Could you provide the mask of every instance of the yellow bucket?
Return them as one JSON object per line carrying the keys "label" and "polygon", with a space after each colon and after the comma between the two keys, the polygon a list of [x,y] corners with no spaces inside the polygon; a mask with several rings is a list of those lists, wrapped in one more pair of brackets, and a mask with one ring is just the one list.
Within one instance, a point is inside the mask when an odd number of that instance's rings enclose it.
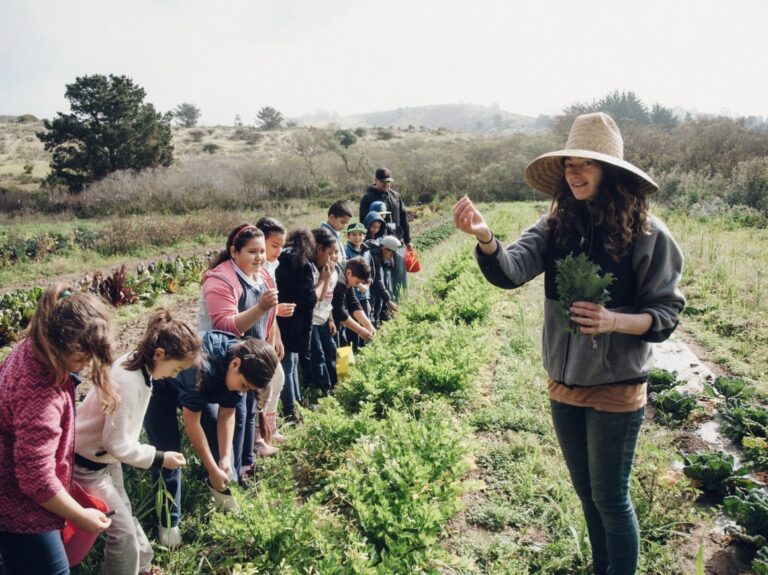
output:
{"label": "yellow bucket", "polygon": [[350,368],[355,362],[352,344],[337,348],[337,360],[336,365],[337,375],[339,378],[347,376],[350,374]]}

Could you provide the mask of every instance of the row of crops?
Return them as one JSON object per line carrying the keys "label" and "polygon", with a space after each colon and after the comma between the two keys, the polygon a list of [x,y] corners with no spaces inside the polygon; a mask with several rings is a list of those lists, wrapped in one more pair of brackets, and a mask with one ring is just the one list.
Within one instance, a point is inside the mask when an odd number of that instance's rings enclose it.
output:
{"label": "row of crops", "polygon": [[653,370],[649,376],[650,400],[655,409],[655,420],[661,424],[675,429],[710,417],[714,408],[719,414],[720,429],[723,435],[733,441],[734,445],[741,448],[740,457],[742,464],[737,465],[735,455],[719,450],[699,451],[682,454],[684,462],[683,472],[690,480],[692,486],[701,492],[706,500],[715,503],[721,511],[737,523],[730,531],[735,537],[756,547],[757,553],[751,567],[760,575],[768,575],[768,495],[762,485],[752,478],[768,473],[768,406],[757,397],[756,388],[746,380],[737,377],[719,376],[705,385],[702,398],[681,388],[688,382],[678,380],[676,373],[663,370]]}
{"label": "row of crops", "polygon": [[477,373],[488,359],[483,347],[480,324],[491,310],[492,291],[475,289],[482,281],[476,266],[465,265],[471,255],[464,249],[445,258],[420,294],[412,296],[402,307],[401,312],[380,331],[375,342],[360,353],[350,376],[340,381],[333,397],[323,398],[315,410],[302,410],[303,421],[288,433],[289,440],[278,456],[265,462],[257,475],[258,481],[239,494],[241,511],[230,514],[213,513],[195,527],[195,534],[183,530],[184,537],[196,537],[196,544],[168,553],[167,560],[174,570],[185,572],[200,562],[200,552],[217,573],[349,573],[364,574],[427,573],[451,559],[438,541],[448,521],[461,507],[462,496],[470,486],[464,478],[473,464],[470,458],[472,429],[460,413],[474,392]]}

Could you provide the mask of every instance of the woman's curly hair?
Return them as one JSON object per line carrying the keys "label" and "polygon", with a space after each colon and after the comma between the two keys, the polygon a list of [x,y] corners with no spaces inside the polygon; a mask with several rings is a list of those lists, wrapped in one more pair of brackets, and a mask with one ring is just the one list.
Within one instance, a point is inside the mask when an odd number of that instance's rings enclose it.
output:
{"label": "woman's curly hair", "polygon": [[621,169],[605,163],[599,162],[603,169],[603,175],[596,198],[588,202],[579,201],[573,195],[563,176],[551,203],[548,223],[558,245],[565,247],[577,243],[584,232],[581,226],[582,218],[578,216],[586,209],[591,212],[595,226],[602,228],[606,251],[616,261],[628,254],[631,246],[638,235],[650,233],[649,203],[647,196],[638,192],[637,181],[633,175]]}

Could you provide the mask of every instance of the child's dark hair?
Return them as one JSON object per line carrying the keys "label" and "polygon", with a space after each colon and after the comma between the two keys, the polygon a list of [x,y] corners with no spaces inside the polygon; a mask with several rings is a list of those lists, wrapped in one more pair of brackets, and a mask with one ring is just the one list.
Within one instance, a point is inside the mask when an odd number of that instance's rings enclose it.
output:
{"label": "child's dark hair", "polygon": [[365,282],[369,280],[371,276],[371,270],[370,266],[363,257],[352,257],[346,261],[346,270],[349,270],[353,276]]}
{"label": "child's dark hair", "polygon": [[331,233],[327,228],[323,227],[319,227],[312,230],[312,235],[313,235],[315,244],[317,248],[327,249],[331,246],[336,245],[337,241],[331,234]]}
{"label": "child's dark hair", "polygon": [[332,216],[339,218],[344,217],[352,217],[352,208],[350,202],[347,200],[339,200],[330,205],[328,210],[327,215]]}
{"label": "child's dark hair", "polygon": [[241,224],[232,230],[229,235],[224,249],[209,263],[208,269],[212,269],[224,262],[232,258],[231,251],[232,246],[238,253],[252,238],[264,237],[264,233],[258,227],[251,224]]}
{"label": "child's dark hair", "polygon": [[260,229],[264,235],[265,239],[267,239],[274,234],[286,234],[286,229],[277,219],[270,217],[263,217],[256,222],[256,227]]}
{"label": "child's dark hair", "polygon": [[236,357],[241,359],[239,370],[248,383],[252,386],[259,412],[259,431],[266,442],[271,442],[271,431],[264,414],[264,409],[268,400],[269,384],[275,373],[279,360],[274,347],[265,341],[252,338],[244,341],[232,347],[229,354],[230,361]]}
{"label": "child's dark hair", "polygon": [[159,348],[164,349],[165,359],[174,360],[199,359],[201,354],[201,341],[195,330],[185,321],[173,318],[167,309],[160,308],[156,310],[150,319],[144,336],[132,355],[122,364],[124,368],[130,371],[135,371],[145,367],[151,371],[155,368],[154,353]]}
{"label": "child's dark hair", "polygon": [[293,231],[286,240],[286,246],[292,249],[292,257],[291,262],[294,268],[299,268],[306,264],[313,259],[315,250],[315,242],[313,234],[309,232],[306,228],[300,228]]}
{"label": "child's dark hair", "polygon": [[113,359],[112,340],[112,323],[106,302],[95,295],[77,291],[60,283],[44,290],[38,302],[37,309],[25,333],[41,362],[48,366],[57,382],[63,384],[68,374],[66,359],[74,353],[90,354],[90,378],[101,393],[102,409],[108,412],[114,410],[119,401],[119,397],[111,382],[109,373]]}

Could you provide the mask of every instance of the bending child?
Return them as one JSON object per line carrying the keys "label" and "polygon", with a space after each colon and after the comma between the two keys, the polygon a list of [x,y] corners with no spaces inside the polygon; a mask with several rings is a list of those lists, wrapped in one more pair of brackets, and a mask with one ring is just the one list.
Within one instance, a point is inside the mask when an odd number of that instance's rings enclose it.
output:
{"label": "bending child", "polygon": [[[174,378],[161,379],[155,382],[144,423],[149,440],[157,449],[179,451],[181,446],[181,436],[176,421],[176,409],[181,406],[184,429],[202,464],[208,472],[208,482],[213,490],[219,493],[226,491],[228,482],[237,478],[234,466],[233,444],[235,429],[235,411],[245,392],[255,391],[258,406],[264,406],[267,387],[274,374],[278,360],[274,348],[262,340],[253,339],[241,340],[229,333],[213,331],[204,333],[202,339],[203,358],[200,369],[194,367],[184,370]],[[178,546],[181,542],[179,527],[181,515],[181,472],[179,468],[161,470],[166,490],[174,496],[166,513],[161,514],[158,531],[161,542],[168,547]],[[156,491],[160,472],[153,467],[152,474]],[[208,412],[208,418],[202,419],[203,411]]]}
{"label": "bending child", "polygon": [[102,393],[97,387],[91,389],[77,410],[74,479],[87,491],[105,501],[111,510],[117,511],[107,532],[104,550],[104,570],[110,574],[134,575],[151,572],[153,553],[144,531],[135,517],[123,483],[122,463],[145,469],[177,469],[185,464],[184,455],[176,451],[161,451],[148,444],[142,444],[139,440],[143,420],[151,397],[154,379],[171,378],[194,366],[200,360],[201,344],[195,330],[186,322],[172,318],[167,310],[161,309],[156,311],[150,320],[144,337],[135,350],[118,358],[112,366],[111,377],[121,396],[121,402],[114,412],[106,413],[101,409]]}

